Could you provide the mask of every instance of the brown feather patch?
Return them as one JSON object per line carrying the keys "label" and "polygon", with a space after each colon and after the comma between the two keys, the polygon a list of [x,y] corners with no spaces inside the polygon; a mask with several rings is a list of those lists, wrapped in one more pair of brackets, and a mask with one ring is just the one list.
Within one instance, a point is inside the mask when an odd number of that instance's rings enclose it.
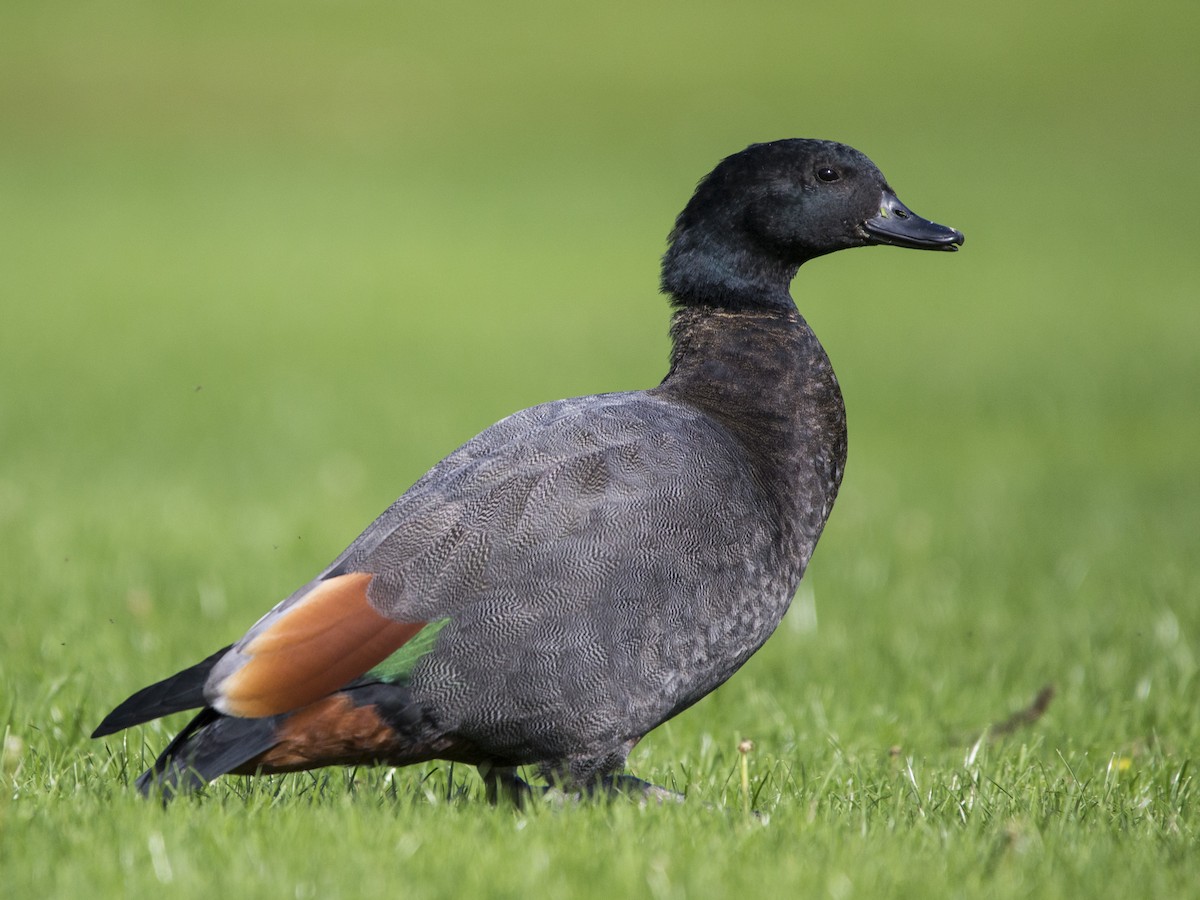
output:
{"label": "brown feather patch", "polygon": [[356,706],[346,694],[339,693],[312,704],[288,717],[280,726],[277,745],[234,770],[234,774],[247,774],[297,771],[331,765],[367,765],[385,761],[403,751],[404,744],[371,706]]}
{"label": "brown feather patch", "polygon": [[367,587],[373,575],[366,573],[350,573],[323,581],[239,651],[247,662],[220,682],[213,705],[221,711],[238,717],[263,717],[295,710],[320,700],[374,667],[414,636],[426,623],[395,622],[379,614],[367,600]]}

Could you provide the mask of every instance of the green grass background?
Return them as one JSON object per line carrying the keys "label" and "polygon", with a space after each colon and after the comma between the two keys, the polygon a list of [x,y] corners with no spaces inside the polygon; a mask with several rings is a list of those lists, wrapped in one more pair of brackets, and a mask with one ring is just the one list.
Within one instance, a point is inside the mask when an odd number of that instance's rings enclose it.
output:
{"label": "green grass background", "polygon": [[[0,624],[0,863],[6,896],[570,897],[1193,896],[1197,884],[1200,606],[1199,168],[1200,10],[1193,2],[941,4],[769,2],[610,3],[6,2],[0,14]],[[513,811],[487,807],[473,772],[448,766],[223,782],[165,811],[134,796],[130,783],[182,719],[95,743],[85,735],[117,700],[226,643],[319,567],[442,454],[511,410],[561,396],[649,386],[665,371],[667,310],[654,288],[666,231],[700,175],[745,143],[787,136],[836,137],[869,153],[913,210],[966,231],[966,249],[955,257],[884,249],[841,254],[806,265],[792,291],[832,356],[850,407],[851,452],[843,493],[793,609],[773,640],[730,684],[645,740],[631,757],[632,772],[689,792],[682,808],[605,804]],[[973,740],[1052,682],[1058,693],[1044,718],[1000,741]],[[754,740],[747,767],[761,822],[743,816],[736,744]]]}

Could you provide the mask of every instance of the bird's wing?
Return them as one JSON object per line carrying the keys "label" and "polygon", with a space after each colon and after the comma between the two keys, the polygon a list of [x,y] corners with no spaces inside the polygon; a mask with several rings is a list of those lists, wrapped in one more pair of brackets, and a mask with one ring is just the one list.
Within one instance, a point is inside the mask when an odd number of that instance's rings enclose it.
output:
{"label": "bird's wing", "polygon": [[544,618],[557,626],[583,614],[588,604],[628,601],[655,588],[703,594],[708,571],[737,565],[759,524],[747,520],[754,486],[733,437],[695,410],[638,392],[559,401],[528,409],[502,420],[444,459],[391,506],[319,577],[270,611],[214,666],[204,690],[209,703],[223,713],[240,716],[270,716],[309,704],[382,664],[428,625],[470,616],[517,621]]}

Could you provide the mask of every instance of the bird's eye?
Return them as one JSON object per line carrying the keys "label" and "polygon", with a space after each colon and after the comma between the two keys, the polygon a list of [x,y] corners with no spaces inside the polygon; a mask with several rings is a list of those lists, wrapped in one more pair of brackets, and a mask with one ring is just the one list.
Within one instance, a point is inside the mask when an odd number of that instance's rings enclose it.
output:
{"label": "bird's eye", "polygon": [[840,178],[840,173],[834,168],[827,166],[823,166],[816,169],[816,174],[819,180],[828,183],[837,182]]}

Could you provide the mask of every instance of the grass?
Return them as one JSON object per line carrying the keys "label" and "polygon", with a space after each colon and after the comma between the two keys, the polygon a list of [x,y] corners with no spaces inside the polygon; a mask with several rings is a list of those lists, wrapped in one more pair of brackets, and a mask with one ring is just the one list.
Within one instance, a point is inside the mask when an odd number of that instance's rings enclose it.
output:
{"label": "grass", "polygon": [[[532,2],[470,11],[413,4],[186,5],[10,2],[0,14],[0,386],[0,731],[0,864],[7,896],[491,896],[1182,897],[1194,892],[1200,641],[1200,434],[1194,144],[1200,72],[1189,42],[1199,21],[1191,5],[1055,12],[1025,0],[986,11],[859,5],[851,12],[766,3],[573,8]],[[473,772],[447,766],[226,780],[165,811],[134,796],[130,782],[180,723],[171,719],[98,743],[85,736],[116,701],[230,640],[343,547],[394,496],[452,447],[511,410],[554,397],[645,386],[664,372],[667,312],[653,290],[663,237],[694,181],[720,157],[752,140],[795,134],[843,138],[872,155],[913,210],[964,229],[969,241],[956,257],[885,250],[842,254],[805,266],[793,293],[834,359],[849,405],[852,450],[843,493],[788,619],[730,684],[644,740],[630,759],[636,775],[688,792],[685,806],[539,805],[522,814],[488,808]],[[1045,715],[1003,736],[993,730],[1049,683],[1057,692]],[[738,743],[750,739],[746,784],[760,819],[746,817]]]}

